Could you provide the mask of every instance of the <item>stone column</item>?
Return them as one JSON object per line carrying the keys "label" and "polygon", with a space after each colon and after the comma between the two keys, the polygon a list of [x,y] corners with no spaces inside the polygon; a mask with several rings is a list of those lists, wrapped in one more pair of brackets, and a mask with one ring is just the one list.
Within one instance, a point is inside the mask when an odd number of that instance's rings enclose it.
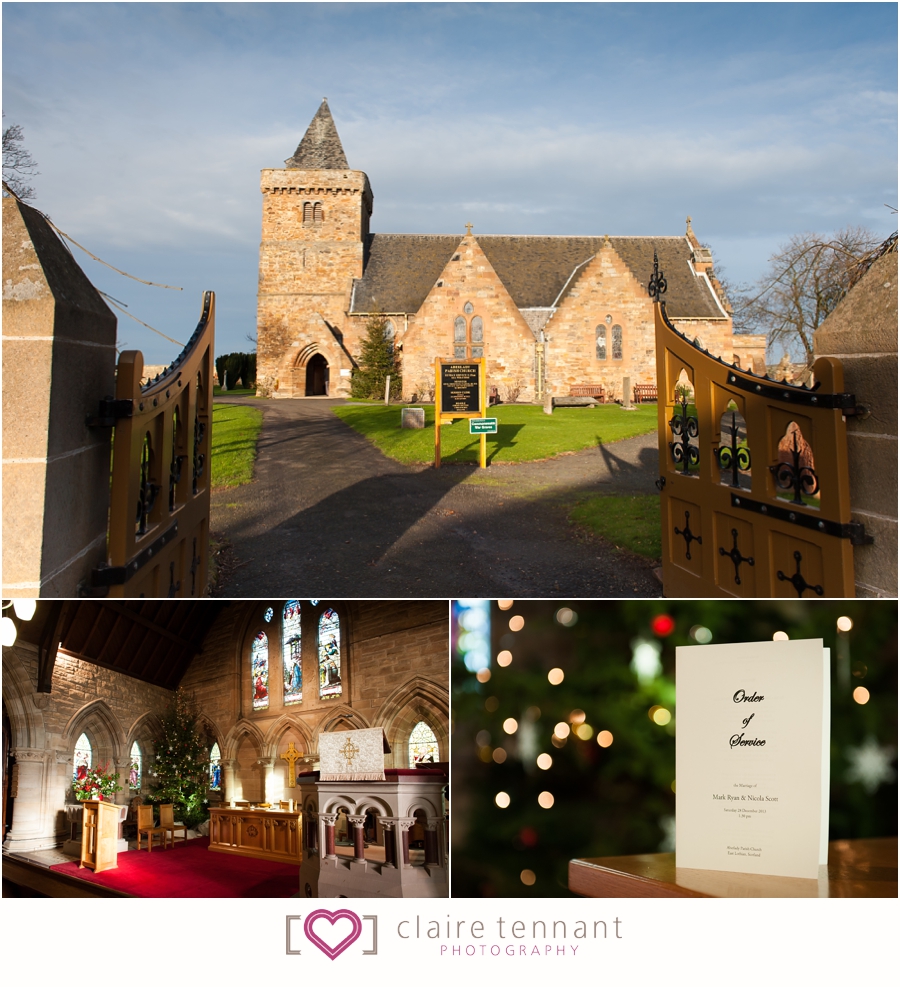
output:
{"label": "stone column", "polygon": [[235,759],[227,759],[221,758],[220,765],[222,769],[222,795],[223,803],[227,803],[236,798],[235,791],[234,769],[237,762]]}
{"label": "stone column", "polygon": [[425,831],[425,865],[438,865],[440,861],[438,842],[437,827],[439,820],[433,817],[429,817],[426,824]]}
{"label": "stone column", "polygon": [[307,856],[311,856],[317,854],[317,834],[318,822],[316,813],[308,813],[304,819],[306,832],[305,841]]}
{"label": "stone column", "polygon": [[318,817],[320,825],[322,828],[322,837],[321,842],[324,849],[324,857],[336,858],[335,845],[335,822],[337,817],[337,813],[319,813]]}
{"label": "stone column", "polygon": [[365,815],[349,815],[348,820],[353,829],[354,858],[357,860],[365,860],[364,834],[363,829],[365,821]]}
{"label": "stone column", "polygon": [[54,845],[56,838],[54,821],[45,817],[45,808],[47,781],[46,751],[27,748],[18,748],[12,751],[15,761],[10,781],[10,794],[14,797],[12,827],[4,843],[4,849],[11,851],[20,850],[32,850]]}
{"label": "stone column", "polygon": [[275,767],[276,757],[274,756],[259,758],[256,763],[262,768],[262,790],[263,796],[262,801],[272,802],[281,795],[275,796],[274,792],[275,788]]}
{"label": "stone column", "polygon": [[385,866],[397,867],[397,860],[395,827],[396,818],[381,816],[381,822],[384,841],[385,861]]}
{"label": "stone column", "polygon": [[80,584],[88,583],[92,568],[105,562],[110,483],[110,428],[88,428],[85,418],[99,415],[99,401],[115,392],[116,318],[42,215],[11,197],[3,199],[3,519],[3,597],[78,597]]}
{"label": "stone column", "polygon": [[632,398],[631,377],[623,377],[623,395],[622,406],[623,410],[632,410]]}
{"label": "stone column", "polygon": [[406,818],[401,818],[397,820],[397,826],[400,836],[400,846],[402,857],[403,866],[410,866],[409,831],[415,823],[415,818],[411,817]]}

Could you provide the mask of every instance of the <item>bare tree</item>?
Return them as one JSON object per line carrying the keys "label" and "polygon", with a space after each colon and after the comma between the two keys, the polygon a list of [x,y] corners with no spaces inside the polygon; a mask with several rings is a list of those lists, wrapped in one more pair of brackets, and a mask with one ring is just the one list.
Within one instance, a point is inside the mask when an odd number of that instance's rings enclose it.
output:
{"label": "bare tree", "polygon": [[[2,139],[3,162],[2,167],[3,181],[12,193],[20,199],[33,199],[36,195],[34,188],[26,183],[26,179],[39,175],[37,164],[24,146],[23,128],[18,123],[3,128]],[[4,187],[4,195],[8,194]]]}
{"label": "bare tree", "polygon": [[870,230],[859,227],[848,227],[829,237],[811,233],[795,235],[770,258],[769,270],[755,285],[734,296],[734,323],[736,332],[763,332],[767,334],[770,348],[780,350],[795,360],[799,357],[810,367],[814,361],[813,338],[815,331],[833,310],[851,285],[861,262],[880,242]]}

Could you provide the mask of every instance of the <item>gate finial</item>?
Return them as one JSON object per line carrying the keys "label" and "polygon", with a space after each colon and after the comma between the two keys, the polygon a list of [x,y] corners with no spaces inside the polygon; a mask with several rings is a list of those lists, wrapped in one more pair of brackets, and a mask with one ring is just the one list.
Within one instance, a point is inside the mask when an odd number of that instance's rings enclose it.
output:
{"label": "gate finial", "polygon": [[666,292],[667,288],[667,283],[664,277],[664,272],[659,270],[657,250],[654,248],[654,255],[653,272],[649,282],[648,289],[649,296],[656,301],[660,301],[660,296]]}

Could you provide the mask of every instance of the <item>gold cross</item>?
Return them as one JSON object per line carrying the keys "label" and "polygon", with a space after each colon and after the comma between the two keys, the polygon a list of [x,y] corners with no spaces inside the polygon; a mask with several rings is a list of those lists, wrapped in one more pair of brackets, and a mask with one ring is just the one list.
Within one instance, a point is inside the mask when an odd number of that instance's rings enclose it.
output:
{"label": "gold cross", "polygon": [[343,756],[347,763],[348,767],[352,767],[353,760],[359,752],[359,748],[353,744],[351,738],[348,737],[343,747],[337,752]]}
{"label": "gold cross", "polygon": [[467,231],[467,235],[471,236],[473,224],[471,223],[467,223],[466,226]]}
{"label": "gold cross", "polygon": [[294,766],[296,761],[304,756],[295,749],[294,742],[290,741],[287,751],[283,754],[279,756],[288,762],[289,770],[289,783],[288,787],[296,787],[296,775]]}

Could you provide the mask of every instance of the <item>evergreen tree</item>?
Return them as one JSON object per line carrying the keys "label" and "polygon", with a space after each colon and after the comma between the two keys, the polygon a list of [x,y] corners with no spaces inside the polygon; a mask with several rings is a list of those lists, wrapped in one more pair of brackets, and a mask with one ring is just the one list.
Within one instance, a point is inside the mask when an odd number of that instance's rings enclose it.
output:
{"label": "evergreen tree", "polygon": [[156,762],[157,784],[151,796],[152,801],[158,803],[174,803],[176,816],[190,828],[207,818],[206,802],[209,756],[207,743],[200,735],[197,727],[198,709],[196,700],[184,690],[179,687],[162,717],[162,739],[157,745]]}
{"label": "evergreen tree", "polygon": [[388,328],[388,320],[382,313],[374,313],[368,320],[366,326],[366,337],[363,341],[357,367],[353,372],[351,382],[351,395],[356,398],[367,399],[375,399],[383,397],[387,375],[391,376],[391,397],[399,397],[402,390],[401,371],[400,362],[394,348],[393,339],[386,335]]}

